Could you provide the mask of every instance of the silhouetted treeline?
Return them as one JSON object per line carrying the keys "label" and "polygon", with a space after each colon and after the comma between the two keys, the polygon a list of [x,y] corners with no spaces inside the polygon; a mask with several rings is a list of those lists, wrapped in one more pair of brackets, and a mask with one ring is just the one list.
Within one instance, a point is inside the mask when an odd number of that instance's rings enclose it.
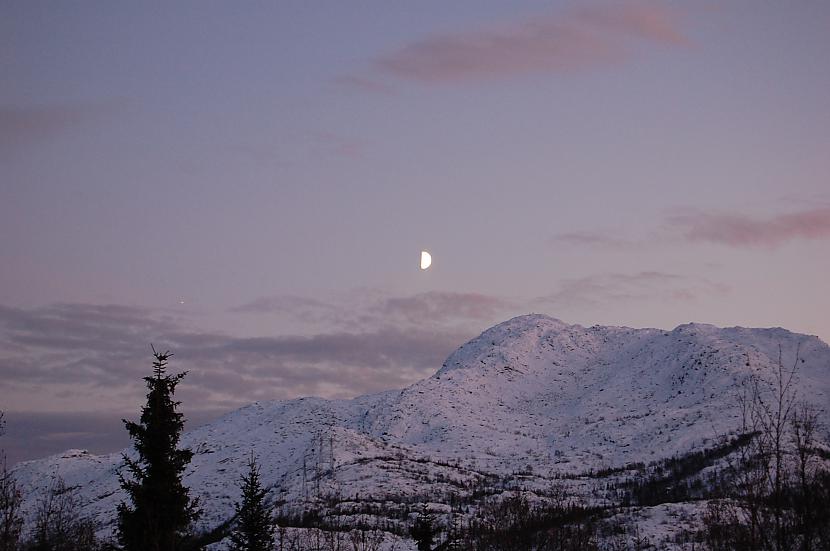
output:
{"label": "silhouetted treeline", "polygon": [[704,473],[704,470],[748,445],[757,434],[743,434],[713,448],[693,452],[677,457],[672,457],[647,465],[640,464],[637,468],[635,476],[616,485],[615,500],[622,506],[651,506],[666,503],[676,503],[703,499],[712,495],[712,489],[723,485],[723,474],[717,471]]}
{"label": "silhouetted treeline", "polygon": [[515,494],[503,499],[492,500],[483,504],[471,522],[461,526],[457,533],[450,533],[445,547],[451,546],[472,551],[507,551],[517,549],[544,551],[589,551],[597,549],[597,511],[578,505],[561,502],[556,504],[533,505],[524,494]]}

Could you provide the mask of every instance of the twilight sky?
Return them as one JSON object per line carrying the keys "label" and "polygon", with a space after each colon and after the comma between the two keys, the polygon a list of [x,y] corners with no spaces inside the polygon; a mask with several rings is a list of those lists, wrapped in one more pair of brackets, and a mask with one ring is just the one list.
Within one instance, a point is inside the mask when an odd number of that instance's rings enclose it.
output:
{"label": "twilight sky", "polygon": [[[0,441],[12,462],[78,446],[105,452],[128,444],[119,418],[137,416],[151,359],[149,343],[174,352],[172,370],[191,370],[179,389],[184,411],[193,424],[254,400],[316,395],[339,398],[405,385],[434,372],[453,349],[487,327],[514,315],[540,311],[573,323],[666,327],[692,321],[721,325],[782,326],[830,340],[830,4],[821,0],[790,2],[496,2],[477,0],[452,2],[137,2],[3,2],[0,9],[0,410],[7,411],[8,432]],[[422,273],[417,265],[422,247],[433,253],[433,267]]]}

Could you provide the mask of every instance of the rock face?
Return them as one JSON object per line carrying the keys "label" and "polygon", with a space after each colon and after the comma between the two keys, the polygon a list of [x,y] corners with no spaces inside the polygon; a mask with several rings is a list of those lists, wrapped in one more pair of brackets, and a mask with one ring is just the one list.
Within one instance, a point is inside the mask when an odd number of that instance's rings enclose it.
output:
{"label": "rock face", "polygon": [[[750,377],[773,381],[780,357],[785,367],[797,366],[796,385],[799,398],[822,408],[825,424],[830,403],[830,348],[817,338],[779,329],[720,328],[696,323],[670,330],[570,325],[543,315],[528,315],[502,322],[459,348],[434,375],[403,389],[344,400],[305,398],[289,401],[257,402],[183,435],[182,444],[196,452],[184,480],[203,504],[202,528],[213,528],[231,518],[240,478],[251,450],[258,456],[271,501],[289,506],[312,502],[318,507],[340,507],[366,499],[433,503],[435,509],[455,495],[523,473],[527,485],[542,485],[554,478],[578,479],[580,473],[663,459],[712,446],[717,438],[736,432],[741,421],[736,399]],[[27,494],[24,509],[31,517],[38,499],[57,475],[76,491],[85,513],[101,522],[101,533],[111,532],[117,504],[124,498],[115,475],[122,462],[120,453],[100,457],[72,449],[60,455],[19,464],[13,472]]]}

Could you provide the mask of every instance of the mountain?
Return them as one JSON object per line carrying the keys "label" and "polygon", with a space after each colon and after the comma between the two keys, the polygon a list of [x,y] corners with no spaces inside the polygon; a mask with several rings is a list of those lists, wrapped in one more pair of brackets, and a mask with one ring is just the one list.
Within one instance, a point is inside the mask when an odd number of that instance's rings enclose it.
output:
{"label": "mountain", "polygon": [[[793,383],[799,399],[815,404],[827,425],[830,400],[830,348],[818,338],[780,329],[721,328],[699,324],[682,325],[672,330],[570,325],[542,314],[517,317],[490,328],[455,351],[435,374],[406,388],[341,401],[316,398],[254,403],[183,435],[182,444],[196,452],[184,480],[203,504],[202,529],[213,529],[230,519],[239,493],[238,484],[251,450],[258,456],[270,501],[284,511],[309,510],[336,515],[344,523],[382,519],[385,527],[405,533],[406,516],[427,503],[431,511],[449,513],[452,503],[475,503],[476,496],[518,488],[533,489],[544,498],[546,490],[561,483],[569,494],[597,504],[608,498],[600,492],[634,464],[650,464],[721,446],[740,430],[741,415],[738,398],[752,380],[774,384],[779,365],[798,369]],[[24,510],[31,519],[38,501],[56,475],[75,491],[86,515],[100,521],[102,535],[112,531],[117,503],[124,499],[115,475],[122,463],[121,453],[97,457],[79,449],[18,465],[13,472],[26,494]],[[663,531],[658,522],[668,505],[641,516],[642,530]]]}

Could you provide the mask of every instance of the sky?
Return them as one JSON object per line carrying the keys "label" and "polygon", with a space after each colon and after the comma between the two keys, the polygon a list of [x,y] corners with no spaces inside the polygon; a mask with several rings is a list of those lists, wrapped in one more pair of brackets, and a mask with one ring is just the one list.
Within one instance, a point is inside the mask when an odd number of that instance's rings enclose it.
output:
{"label": "sky", "polygon": [[[12,462],[78,447],[105,453],[129,444],[120,419],[137,417],[152,359],[150,345],[173,352],[171,371],[188,370],[177,395],[191,427],[255,400],[287,399],[310,395],[337,399],[408,385],[435,372],[453,349],[495,323],[524,313],[545,313],[570,323],[670,328],[691,321],[725,326],[782,327],[830,340],[830,68],[830,5],[826,2],[511,1],[403,2],[2,2],[0,11],[0,409],[6,412],[6,432],[0,442]],[[432,253],[432,268],[419,270],[420,250]]]}

